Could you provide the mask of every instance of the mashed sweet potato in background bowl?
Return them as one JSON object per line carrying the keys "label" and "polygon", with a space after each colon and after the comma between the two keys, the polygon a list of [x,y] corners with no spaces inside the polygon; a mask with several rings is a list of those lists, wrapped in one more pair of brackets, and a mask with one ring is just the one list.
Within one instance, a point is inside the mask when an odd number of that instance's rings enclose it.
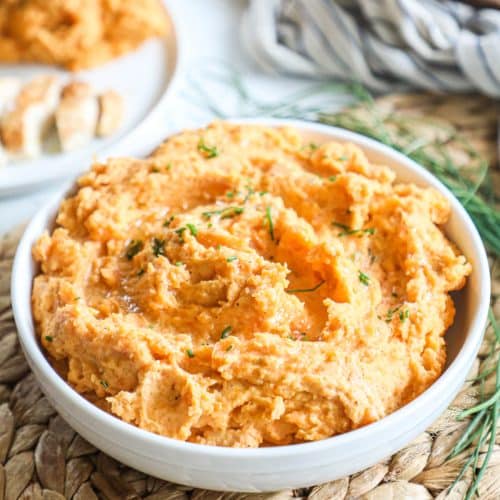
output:
{"label": "mashed sweet potato in background bowl", "polygon": [[[406,158],[369,139],[333,127],[263,119],[243,126],[223,123],[173,136],[147,160],[113,160],[93,167],[61,205],[60,200],[40,212],[27,229],[15,260],[12,292],[14,309],[25,353],[45,392],[65,418],[86,438],[119,460],[160,477],[205,488],[252,491],[315,484],[361,470],[395,451],[416,436],[442,412],[463,383],[481,341],[489,299],[489,273],[484,249],[474,226],[461,206],[435,178]],[[61,363],[71,386],[53,370],[45,354]],[[91,396],[96,406],[76,392]]]}

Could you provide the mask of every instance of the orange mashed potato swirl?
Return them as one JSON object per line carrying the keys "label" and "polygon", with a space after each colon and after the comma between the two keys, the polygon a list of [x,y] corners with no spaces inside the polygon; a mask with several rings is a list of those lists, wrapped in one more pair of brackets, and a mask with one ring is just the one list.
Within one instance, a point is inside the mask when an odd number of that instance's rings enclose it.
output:
{"label": "orange mashed potato swirl", "polygon": [[435,190],[394,182],[395,175],[389,168],[369,162],[359,147],[344,143],[308,144],[296,131],[217,122],[204,129],[183,132],[167,140],[147,159],[113,159],[96,165],[79,179],[77,192],[62,203],[54,231],[41,237],[33,251],[42,268],[33,285],[33,309],[41,342],[52,358],[67,363],[66,379],[80,393],[97,395],[117,417],[155,433],[196,443],[238,447],[280,445],[321,439],[374,422],[409,402],[433,383],[443,370],[446,356],[444,334],[453,321],[454,307],[449,291],[461,289],[472,267],[439,228],[449,218],[449,203]]}

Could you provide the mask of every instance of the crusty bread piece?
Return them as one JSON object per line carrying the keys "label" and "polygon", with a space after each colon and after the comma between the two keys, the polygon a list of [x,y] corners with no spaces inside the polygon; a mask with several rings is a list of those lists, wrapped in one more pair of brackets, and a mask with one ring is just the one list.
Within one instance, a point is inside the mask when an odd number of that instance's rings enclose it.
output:
{"label": "crusty bread piece", "polygon": [[0,116],[5,112],[10,109],[14,107],[16,97],[21,89],[22,83],[21,79],[14,77],[2,77],[0,80]]}
{"label": "crusty bread piece", "polygon": [[124,102],[122,96],[113,90],[108,90],[99,96],[99,109],[100,107],[99,118],[97,128],[97,135],[101,137],[108,136],[114,133],[122,124],[124,113]]}
{"label": "crusty bread piece", "polygon": [[71,82],[64,87],[61,95],[61,99],[55,115],[57,129],[62,151],[70,151],[84,146],[91,141],[95,134],[99,112],[99,106],[91,86],[83,82]]}
{"label": "crusty bread piece", "polygon": [[4,146],[9,153],[16,156],[33,157],[40,155],[42,148],[41,142],[53,119],[53,115],[59,99],[59,79],[52,75],[44,75],[35,78],[25,85],[17,96],[13,106],[3,117],[1,121],[1,135]]}

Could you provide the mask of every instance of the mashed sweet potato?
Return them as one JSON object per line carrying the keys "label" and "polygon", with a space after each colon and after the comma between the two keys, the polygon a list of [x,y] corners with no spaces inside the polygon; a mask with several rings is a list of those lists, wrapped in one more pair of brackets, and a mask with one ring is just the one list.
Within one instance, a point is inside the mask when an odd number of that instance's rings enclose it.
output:
{"label": "mashed sweet potato", "polygon": [[169,139],[148,159],[115,159],[96,165],[78,181],[78,191],[62,203],[54,231],[41,237],[33,251],[42,268],[34,283],[33,309],[42,344],[53,359],[67,362],[67,380],[80,392],[106,399],[110,412],[148,431],[191,442],[240,447],[286,444],[321,439],[374,422],[418,396],[441,374],[445,361],[444,333],[454,320],[454,305],[448,292],[461,288],[472,267],[438,227],[450,217],[448,203],[437,191],[394,182],[394,173],[387,167],[370,163],[358,147],[342,143],[308,144],[295,130],[233,125],[217,122],[205,129],[184,132]]}
{"label": "mashed sweet potato", "polygon": [[135,49],[148,38],[165,34],[166,30],[166,17],[160,0],[5,0],[0,3],[0,61],[15,63],[20,62],[38,62],[59,65],[71,70],[79,70],[95,66]]}

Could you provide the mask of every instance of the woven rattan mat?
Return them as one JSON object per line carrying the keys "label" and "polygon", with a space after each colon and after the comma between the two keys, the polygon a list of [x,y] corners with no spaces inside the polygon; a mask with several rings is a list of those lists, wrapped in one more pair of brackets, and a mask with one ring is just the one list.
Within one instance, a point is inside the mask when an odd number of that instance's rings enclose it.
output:
{"label": "woven rattan mat", "polygon": [[[266,499],[308,498],[312,500],[351,499],[358,498],[378,500],[421,499],[462,499],[471,479],[472,470],[450,491],[448,490],[469,455],[466,451],[447,461],[447,456],[468,423],[456,421],[457,412],[478,403],[480,387],[469,382],[442,416],[424,433],[405,448],[383,462],[353,476],[310,488],[269,494],[216,493],[172,484],[149,476],[119,463],[98,450],[74,432],[55,411],[42,394],[26,363],[18,342],[9,297],[10,268],[21,228],[0,239],[0,500],[31,499],[55,500],[65,498],[80,500],[103,498],[113,500],[138,498],[159,499]],[[496,143],[497,111],[493,102],[481,97],[443,97],[423,95],[404,95],[381,99],[377,104],[381,109],[412,115],[433,116],[433,126],[422,125],[422,135],[448,133],[451,148],[456,131],[464,133],[470,142],[495,165],[496,161]],[[497,443],[479,489],[480,499],[500,499],[500,426],[497,430]],[[494,313],[500,319],[500,274],[492,262]],[[489,352],[492,332],[488,330],[478,358],[468,379],[474,378]],[[493,373],[486,381],[485,390],[492,390],[495,381]],[[493,183],[499,186],[500,171],[493,172]],[[450,153],[454,156],[460,157],[460,148]],[[484,457],[484,451],[479,457],[478,467]]]}

